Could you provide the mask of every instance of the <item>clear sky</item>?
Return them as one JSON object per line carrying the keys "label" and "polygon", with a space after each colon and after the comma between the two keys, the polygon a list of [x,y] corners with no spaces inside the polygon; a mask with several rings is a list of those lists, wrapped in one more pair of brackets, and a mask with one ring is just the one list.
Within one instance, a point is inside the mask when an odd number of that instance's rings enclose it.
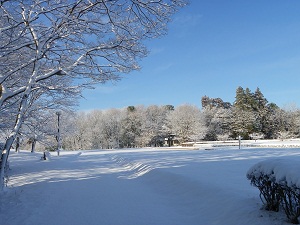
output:
{"label": "clear sky", "polygon": [[268,101],[275,103],[281,107],[287,104],[294,103],[300,108],[300,0],[190,0],[190,4],[174,16],[173,21],[169,25],[169,31],[166,36],[146,42],[151,53],[141,61],[142,70],[124,75],[122,80],[116,83],[108,83],[98,86],[93,90],[88,90],[83,93],[85,99],[81,99],[79,110],[121,108],[133,105],[172,105],[176,106],[187,103],[193,104],[201,108],[201,97],[205,95],[214,98],[220,97],[225,101],[234,102],[236,89],[239,85],[244,88],[249,87],[253,92],[258,86]]}

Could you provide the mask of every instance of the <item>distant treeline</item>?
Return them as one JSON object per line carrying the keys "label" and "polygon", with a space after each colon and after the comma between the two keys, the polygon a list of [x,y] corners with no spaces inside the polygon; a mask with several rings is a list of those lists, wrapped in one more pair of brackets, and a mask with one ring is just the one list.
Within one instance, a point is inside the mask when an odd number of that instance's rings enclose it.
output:
{"label": "distant treeline", "polygon": [[[131,106],[121,109],[97,110],[89,112],[80,112],[73,114],[62,113],[61,124],[61,136],[64,149],[94,149],[127,148],[151,146],[167,146],[175,144],[180,144],[185,142],[206,140],[211,141],[217,140],[222,141],[236,139],[239,135],[244,139],[276,139],[295,138],[300,137],[300,110],[296,108],[282,109],[273,103],[269,103],[258,87],[253,93],[249,88],[238,87],[236,91],[235,101],[233,103],[225,102],[220,98],[211,98],[207,96],[203,96],[201,100],[202,105],[202,109],[194,105],[186,104],[175,107],[171,105],[157,106],[159,105],[143,106]],[[55,118],[53,118],[53,124],[50,126],[48,122],[47,127],[52,127],[53,132],[48,132],[48,141],[46,141],[47,135],[38,136],[33,134],[29,142],[22,142],[28,144],[34,144],[38,142],[46,143],[56,149],[55,133]],[[27,131],[27,137],[30,136],[30,131]]]}

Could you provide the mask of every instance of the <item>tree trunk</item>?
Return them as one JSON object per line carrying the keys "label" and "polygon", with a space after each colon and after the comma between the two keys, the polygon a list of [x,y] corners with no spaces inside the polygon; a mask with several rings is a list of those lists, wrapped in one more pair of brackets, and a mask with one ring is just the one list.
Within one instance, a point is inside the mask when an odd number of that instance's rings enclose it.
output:
{"label": "tree trunk", "polygon": [[1,157],[0,186],[0,191],[2,191],[5,185],[5,174],[7,167],[7,163],[10,150],[13,143],[16,137],[20,130],[23,121],[24,115],[28,107],[28,96],[31,90],[31,85],[29,85],[22,98],[22,100],[20,103],[19,109],[14,127],[9,137],[6,141],[4,149],[2,151]]}
{"label": "tree trunk", "polygon": [[36,140],[34,139],[33,138],[31,149],[31,153],[34,153],[35,151]]}
{"label": "tree trunk", "polygon": [[16,145],[15,152],[19,152],[20,142],[20,138],[18,135],[16,138]]}
{"label": "tree trunk", "polygon": [[14,141],[15,137],[15,135],[11,134],[9,138],[7,139],[3,150],[2,149],[1,159],[0,182],[0,190],[2,191],[5,185],[5,173],[8,168],[6,167],[8,166],[7,161],[10,149]]}

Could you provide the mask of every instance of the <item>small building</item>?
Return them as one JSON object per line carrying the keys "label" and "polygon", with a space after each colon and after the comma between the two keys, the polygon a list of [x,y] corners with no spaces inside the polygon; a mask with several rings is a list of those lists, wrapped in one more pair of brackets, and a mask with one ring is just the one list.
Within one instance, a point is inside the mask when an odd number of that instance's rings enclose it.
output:
{"label": "small building", "polygon": [[168,135],[165,139],[165,146],[171,147],[172,146],[178,146],[180,143],[178,139],[177,140],[176,135],[172,134]]}

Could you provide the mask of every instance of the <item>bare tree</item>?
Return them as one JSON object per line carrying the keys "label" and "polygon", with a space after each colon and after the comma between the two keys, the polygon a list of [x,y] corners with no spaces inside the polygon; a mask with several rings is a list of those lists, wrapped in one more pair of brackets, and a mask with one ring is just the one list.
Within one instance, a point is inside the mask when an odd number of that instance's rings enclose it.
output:
{"label": "bare tree", "polygon": [[[14,108],[16,121],[1,153],[1,165],[0,184],[3,188],[4,180],[4,171],[11,146],[24,120],[24,116],[30,105],[29,98],[33,91],[44,88],[45,91],[56,90],[60,91],[74,89],[74,86],[81,87],[96,83],[119,79],[119,75],[139,68],[137,61],[146,55],[147,51],[142,43],[144,39],[154,38],[166,33],[166,24],[170,19],[171,15],[180,7],[186,4],[184,0],[167,0],[163,1],[141,0],[75,0],[28,0],[17,0],[13,1],[0,1],[0,85],[1,89],[0,100],[0,111],[9,106]],[[61,76],[70,78],[69,86],[63,88],[56,86]],[[54,86],[48,86],[48,80],[53,79]]]}
{"label": "bare tree", "polygon": [[167,135],[166,131],[164,128],[166,124],[167,113],[170,111],[164,106],[151,105],[146,108],[145,108],[143,113],[144,117],[142,121],[141,128],[141,136],[140,138],[143,146],[148,146],[146,145],[155,146],[162,146],[164,141],[164,139]]}
{"label": "bare tree", "polygon": [[171,111],[168,117],[169,125],[172,131],[172,133],[176,135],[180,141],[180,142],[193,141],[201,140],[204,136],[206,132],[207,127],[205,125],[204,115],[202,113],[196,106],[186,104],[176,107],[174,111]]}
{"label": "bare tree", "polygon": [[91,142],[91,148],[94,149],[101,149],[105,148],[104,143],[104,134],[103,129],[104,131],[103,124],[104,116],[102,110],[94,110],[88,114],[87,119],[88,119],[87,124],[89,127],[89,134]]}
{"label": "bare tree", "polygon": [[141,128],[143,120],[143,118],[144,106],[136,106],[138,107],[133,106],[129,106],[126,110],[124,114],[125,114],[123,118],[122,125],[123,129],[122,130],[122,136],[121,138],[122,142],[122,146],[125,147],[129,148],[141,146],[140,145],[142,141],[140,139],[142,131]]}
{"label": "bare tree", "polygon": [[120,141],[122,133],[122,119],[123,121],[121,110],[115,109],[109,109],[111,110],[106,110],[103,115],[103,120],[102,124],[103,128],[103,137],[104,137],[103,141],[105,148],[111,149],[120,147]]}

